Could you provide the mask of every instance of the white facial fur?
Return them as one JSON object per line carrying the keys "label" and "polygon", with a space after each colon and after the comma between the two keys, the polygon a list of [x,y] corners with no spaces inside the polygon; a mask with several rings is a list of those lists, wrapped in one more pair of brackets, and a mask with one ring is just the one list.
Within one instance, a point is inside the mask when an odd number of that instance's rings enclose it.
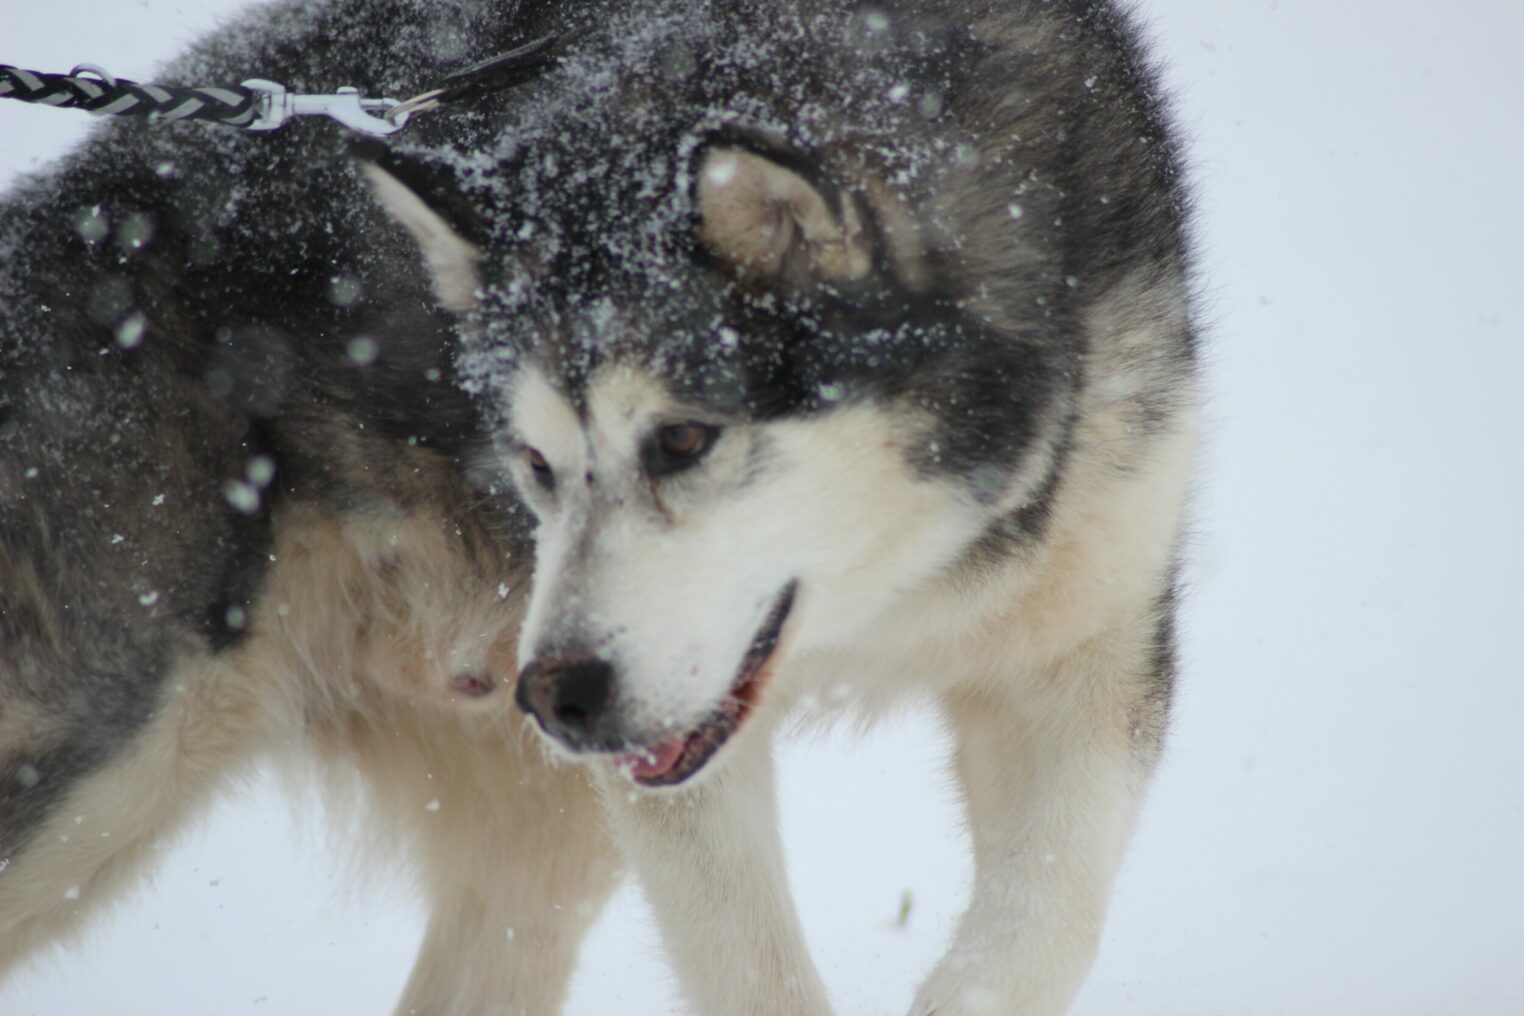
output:
{"label": "white facial fur", "polygon": [[521,663],[546,652],[593,651],[616,666],[616,702],[629,732],[648,741],[687,731],[707,718],[730,690],[749,645],[787,583],[798,580],[798,593],[775,663],[775,680],[786,679],[788,659],[807,650],[845,644],[901,597],[951,562],[983,525],[982,512],[947,484],[913,475],[904,451],[913,434],[888,407],[848,406],[808,419],[728,424],[698,466],[653,482],[642,469],[640,447],[657,426],[690,420],[720,423],[675,403],[662,385],[644,371],[615,364],[598,373],[589,384],[585,425],[564,395],[531,367],[519,377],[513,397],[512,426],[518,440],[542,453],[556,475],[554,492],[543,491],[523,461],[515,469],[519,485],[540,519],[534,589],[520,645]]}

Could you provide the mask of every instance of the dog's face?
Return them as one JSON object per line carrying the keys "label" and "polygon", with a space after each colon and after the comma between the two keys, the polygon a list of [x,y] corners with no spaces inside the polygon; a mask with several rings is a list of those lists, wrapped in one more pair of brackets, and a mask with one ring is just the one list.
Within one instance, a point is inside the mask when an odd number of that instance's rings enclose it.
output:
{"label": "dog's face", "polygon": [[[852,642],[890,609],[962,558],[986,531],[1040,487],[1057,453],[1058,373],[1037,342],[1006,340],[945,281],[918,209],[843,145],[826,154],[734,117],[717,124],[711,101],[688,109],[664,95],[621,106],[622,118],[577,124],[575,103],[529,120],[495,156],[490,197],[431,196],[430,170],[394,160],[368,170],[383,204],[419,239],[443,302],[464,315],[466,372],[496,414],[499,462],[538,521],[534,587],[520,643],[519,702],[557,743],[573,752],[610,754],[640,785],[673,786],[699,774],[800,655]],[[652,94],[630,84],[603,94]]]}
{"label": "dog's face", "polygon": [[774,669],[791,655],[849,640],[889,604],[948,562],[977,530],[978,513],[952,484],[923,481],[913,467],[915,433],[896,422],[892,409],[859,403],[816,416],[763,421],[683,398],[643,365],[614,360],[593,373],[577,403],[539,367],[525,368],[515,379],[509,415],[514,482],[539,519],[535,587],[519,650],[525,666],[518,698],[557,739],[571,748],[617,752],[636,781],[656,785],[680,782],[699,770],[761,700]]}

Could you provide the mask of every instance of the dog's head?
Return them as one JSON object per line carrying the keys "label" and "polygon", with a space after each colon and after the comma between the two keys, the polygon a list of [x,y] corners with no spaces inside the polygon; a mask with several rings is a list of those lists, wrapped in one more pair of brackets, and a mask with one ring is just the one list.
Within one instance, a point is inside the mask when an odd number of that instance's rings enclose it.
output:
{"label": "dog's head", "polygon": [[[695,775],[762,702],[769,680],[786,681],[789,658],[858,640],[909,594],[944,572],[1040,485],[1057,450],[1064,370],[1039,340],[1041,308],[1022,335],[976,310],[984,269],[958,260],[959,222],[937,214],[926,185],[893,185],[899,162],[939,159],[920,168],[956,187],[956,157],[937,154],[923,116],[886,99],[904,69],[859,74],[839,99],[862,109],[759,109],[753,99],[772,71],[700,60],[676,89],[663,62],[620,55],[613,83],[585,69],[529,101],[494,153],[460,158],[386,156],[366,169],[382,202],[420,243],[442,302],[462,315],[465,372],[496,418],[500,466],[538,520],[535,584],[520,643],[519,701],[557,743],[575,752],[612,753],[641,785],[676,785]],[[863,139],[898,130],[906,142],[887,159]]]}

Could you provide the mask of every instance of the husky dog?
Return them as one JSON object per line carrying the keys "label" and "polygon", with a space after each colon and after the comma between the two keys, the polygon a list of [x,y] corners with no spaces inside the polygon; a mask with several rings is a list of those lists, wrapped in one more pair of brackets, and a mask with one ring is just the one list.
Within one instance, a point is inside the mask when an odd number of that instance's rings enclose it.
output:
{"label": "husky dog", "polygon": [[[339,783],[356,783],[382,821],[375,842],[401,845],[416,865],[432,913],[400,1013],[549,1013],[558,1011],[582,933],[615,881],[614,853],[590,783],[576,767],[552,768],[512,707],[516,647],[531,559],[525,517],[512,499],[491,496],[466,467],[484,439],[479,415],[456,381],[451,320],[436,306],[413,242],[377,208],[335,125],[303,121],[274,134],[248,135],[217,126],[109,123],[59,168],[20,185],[0,207],[0,975],[74,927],[155,859],[159,844],[260,758],[315,754]],[[523,4],[340,0],[263,9],[197,48],[159,80],[211,85],[264,76],[313,92],[353,84],[369,95],[416,93],[450,71],[538,36],[545,15]],[[483,118],[470,110],[408,128],[418,137],[470,138]]]}
{"label": "husky dog", "polygon": [[851,688],[870,711],[906,692],[934,696],[948,720],[975,853],[973,897],[947,954],[921,987],[912,1016],[1037,1016],[1065,1011],[1092,963],[1112,878],[1159,748],[1171,698],[1173,586],[1193,450],[1196,398],[1185,213],[1177,157],[1152,74],[1125,16],[1098,0],[840,4],[814,0],[657,0],[607,5],[561,67],[517,97],[494,146],[469,150],[400,146],[371,156],[380,200],[418,237],[442,303],[461,316],[463,381],[490,414],[497,453],[536,520],[534,582],[519,643],[518,701],[557,748],[588,764],[654,907],[687,993],[705,1016],[819,1016],[830,1011],[785,887],[772,788],[771,737],[791,708]]}

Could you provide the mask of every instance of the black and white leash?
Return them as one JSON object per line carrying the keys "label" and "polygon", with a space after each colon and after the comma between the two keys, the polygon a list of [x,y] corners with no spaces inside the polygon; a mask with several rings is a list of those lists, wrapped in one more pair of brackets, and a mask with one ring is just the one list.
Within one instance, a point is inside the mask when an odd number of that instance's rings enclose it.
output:
{"label": "black and white leash", "polygon": [[246,86],[193,88],[141,84],[125,79],[117,79],[94,65],[78,65],[68,75],[39,73],[7,65],[0,65],[0,96],[61,108],[75,108],[106,115],[156,115],[165,120],[193,119],[214,121],[231,126],[249,128],[259,117],[261,94]]}
{"label": "black and white leash", "polygon": [[147,84],[116,78],[95,65],[81,64],[67,74],[44,74],[0,63],[0,97],[62,108],[75,108],[106,115],[151,117],[160,120],[199,120],[255,131],[275,130],[295,116],[324,115],[358,132],[380,137],[402,130],[410,116],[511,87],[531,79],[555,62],[571,35],[551,35],[450,74],[428,90],[402,102],[392,98],[363,98],[355,88],[340,88],[333,94],[294,94],[278,83],[255,78],[234,86],[190,87]]}

